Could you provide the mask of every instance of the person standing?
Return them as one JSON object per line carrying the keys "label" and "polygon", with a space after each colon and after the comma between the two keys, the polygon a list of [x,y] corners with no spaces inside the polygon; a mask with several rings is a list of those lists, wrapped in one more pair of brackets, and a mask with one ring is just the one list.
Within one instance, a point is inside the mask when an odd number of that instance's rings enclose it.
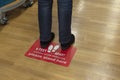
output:
{"label": "person standing", "polygon": [[[71,27],[72,13],[72,9],[73,1],[71,0],[57,0],[58,6],[58,13],[59,29],[59,40],[62,50],[65,50],[69,48],[75,41],[75,37],[71,32]],[[49,45],[53,40],[55,36],[55,35],[52,31],[51,33],[52,23],[52,8],[53,0],[38,0],[38,15],[39,23],[40,39],[40,43],[42,48],[45,48],[49,46]]]}

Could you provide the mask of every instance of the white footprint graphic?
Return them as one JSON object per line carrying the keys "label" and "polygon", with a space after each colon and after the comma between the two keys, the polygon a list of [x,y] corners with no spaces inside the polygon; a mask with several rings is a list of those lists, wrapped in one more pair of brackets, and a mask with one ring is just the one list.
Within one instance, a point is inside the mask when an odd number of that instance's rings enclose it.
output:
{"label": "white footprint graphic", "polygon": [[61,46],[57,45],[53,48],[52,52],[54,52],[59,49],[59,47]]}
{"label": "white footprint graphic", "polygon": [[50,53],[52,50],[54,46],[52,45],[51,44],[48,48],[48,51],[46,52]]}

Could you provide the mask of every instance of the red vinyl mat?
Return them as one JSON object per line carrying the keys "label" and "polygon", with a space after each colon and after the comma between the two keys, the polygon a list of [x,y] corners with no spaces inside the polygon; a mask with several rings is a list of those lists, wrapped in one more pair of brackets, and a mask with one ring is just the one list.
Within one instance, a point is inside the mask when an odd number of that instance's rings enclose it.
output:
{"label": "red vinyl mat", "polygon": [[29,57],[34,59],[41,60],[52,63],[67,67],[69,66],[74,55],[77,49],[76,48],[72,46],[68,49],[63,51],[63,49],[62,51],[59,45],[60,44],[54,43],[54,42],[49,45],[46,49],[41,48],[40,44],[40,40],[37,40],[32,46],[26,53],[25,56]]}

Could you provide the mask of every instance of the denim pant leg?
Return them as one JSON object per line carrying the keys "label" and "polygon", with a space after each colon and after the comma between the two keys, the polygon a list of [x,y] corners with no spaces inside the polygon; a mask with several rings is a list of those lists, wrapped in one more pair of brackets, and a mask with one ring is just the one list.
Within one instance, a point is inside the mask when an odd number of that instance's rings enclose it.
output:
{"label": "denim pant leg", "polygon": [[58,11],[59,25],[59,39],[60,43],[64,44],[65,43],[69,42],[71,38],[71,25],[72,11],[72,2],[73,4],[72,0],[58,0]]}
{"label": "denim pant leg", "polygon": [[39,23],[39,27],[40,31],[39,29],[40,33],[40,40],[43,41],[49,41],[51,37],[51,33],[52,19],[52,6],[53,0],[38,0],[38,9]]}

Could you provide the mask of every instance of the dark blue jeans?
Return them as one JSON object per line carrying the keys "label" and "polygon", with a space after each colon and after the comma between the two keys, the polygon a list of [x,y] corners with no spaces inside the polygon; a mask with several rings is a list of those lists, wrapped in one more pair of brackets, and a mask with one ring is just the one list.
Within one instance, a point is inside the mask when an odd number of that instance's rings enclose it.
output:
{"label": "dark blue jeans", "polygon": [[[72,10],[72,0],[57,0],[58,6],[58,17],[59,21],[58,19],[59,23],[59,39],[60,43],[64,44],[65,43],[69,42],[71,35],[71,26]],[[51,37],[51,33],[52,19],[52,8],[53,0],[38,0],[38,4],[39,6],[38,10],[39,14],[38,12],[39,18],[39,22],[40,36],[40,40],[43,41],[49,41]]]}

